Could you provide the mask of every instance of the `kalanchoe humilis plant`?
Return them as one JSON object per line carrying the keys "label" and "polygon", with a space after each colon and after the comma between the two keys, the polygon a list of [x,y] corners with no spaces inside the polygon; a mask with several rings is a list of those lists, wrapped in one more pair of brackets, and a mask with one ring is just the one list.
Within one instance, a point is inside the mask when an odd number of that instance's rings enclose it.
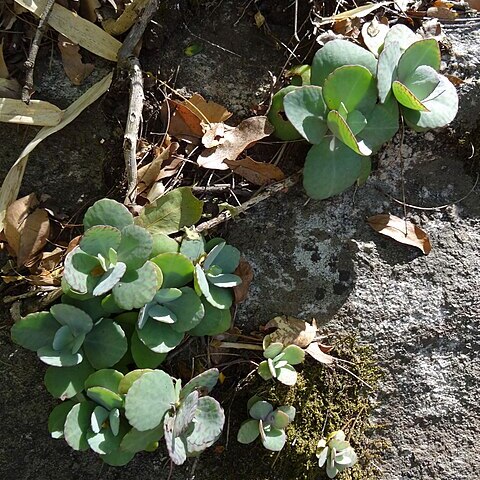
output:
{"label": "kalanchoe humilis plant", "polygon": [[50,312],[41,312],[29,314],[14,325],[11,330],[12,339],[17,343],[25,348],[35,351],[42,362],[55,367],[70,367],[78,365],[85,361],[84,357],[94,368],[104,368],[111,367],[120,360],[127,350],[128,346],[124,331],[118,324],[108,318],[101,318],[94,323],[91,316],[79,308],[65,304],[58,304],[51,307]]}
{"label": "kalanchoe humilis plant", "polygon": [[320,440],[317,446],[317,455],[319,467],[323,467],[326,462],[326,470],[328,478],[333,478],[340,472],[354,465],[357,461],[357,456],[353,448],[351,447],[349,442],[345,440],[345,434],[341,429]]}
{"label": "kalanchoe humilis plant", "polygon": [[292,406],[282,406],[275,409],[270,403],[263,400],[257,396],[253,396],[247,404],[247,409],[251,418],[243,422],[237,434],[237,439],[240,443],[247,444],[251,443],[260,437],[261,442],[266,449],[274,451],[279,451],[285,446],[286,438],[285,427],[294,420],[295,414],[295,408]]}
{"label": "kalanchoe humilis plant", "polygon": [[122,309],[127,310],[141,307],[151,300],[162,283],[162,272],[149,259],[153,246],[152,236],[146,229],[134,224],[133,217],[125,207],[114,200],[102,199],[87,210],[84,219],[85,232],[78,245],[65,258],[64,284],[67,294],[90,296],[103,296],[111,291],[114,303]]}
{"label": "kalanchoe humilis plant", "polygon": [[289,345],[284,347],[282,343],[275,342],[270,344],[264,351],[264,357],[267,358],[258,365],[258,374],[265,380],[275,379],[284,384],[290,386],[294,385],[297,380],[297,372],[293,366],[304,361],[305,355],[305,351],[296,345]]}

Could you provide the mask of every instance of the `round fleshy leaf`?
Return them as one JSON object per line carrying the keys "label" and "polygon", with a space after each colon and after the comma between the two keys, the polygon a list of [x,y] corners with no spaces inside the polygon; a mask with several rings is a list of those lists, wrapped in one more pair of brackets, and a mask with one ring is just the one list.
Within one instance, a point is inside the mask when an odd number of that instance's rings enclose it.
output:
{"label": "round fleshy leaf", "polygon": [[170,302],[179,298],[182,296],[182,290],[181,290],[177,288],[161,288],[156,294],[153,300],[157,303],[162,304]]}
{"label": "round fleshy leaf", "polygon": [[93,373],[85,380],[84,385],[85,389],[98,386],[103,387],[113,392],[118,393],[119,386],[121,381],[124,377],[122,373],[114,369],[102,369]]}
{"label": "round fleshy leaf", "polygon": [[155,442],[157,442],[162,438],[164,433],[162,424],[154,429],[143,431],[138,431],[137,429],[133,428],[124,436],[120,445],[121,449],[129,452],[136,453],[146,450],[148,446]]}
{"label": "round fleshy leaf", "polygon": [[192,288],[184,287],[180,289],[182,295],[175,300],[171,301],[167,304],[169,309],[176,315],[176,322],[172,326],[173,329],[178,332],[185,332],[191,330],[201,322],[205,314],[205,308],[200,299]]}
{"label": "round fleshy leaf", "polygon": [[156,353],[154,352],[146,346],[144,344],[139,338],[136,331],[132,334],[131,341],[131,350],[134,361],[138,368],[155,368],[159,366],[165,359],[167,355],[166,353]]}
{"label": "round fleshy leaf", "polygon": [[440,76],[440,82],[433,92],[425,99],[422,102],[430,111],[424,112],[403,109],[403,114],[407,124],[413,129],[419,131],[423,131],[427,129],[443,127],[452,121],[456,116],[458,109],[458,96],[455,88],[451,82],[444,76]]}
{"label": "round fleshy leaf", "polygon": [[91,275],[91,272],[98,267],[100,267],[100,263],[98,259],[81,251],[77,245],[65,258],[64,278],[68,285],[73,291],[81,294],[85,294],[92,291],[98,279]]}
{"label": "round fleshy leaf", "polygon": [[354,135],[356,135],[362,131],[365,127],[367,125],[367,121],[364,115],[358,110],[355,110],[348,114],[346,120],[348,125]]}
{"label": "round fleshy leaf", "polygon": [[366,115],[373,109],[376,102],[377,96],[376,84],[373,75],[367,68],[357,65],[346,65],[336,69],[326,78],[323,89],[323,97],[326,104],[330,110],[339,110],[341,102],[349,113],[357,109]]}
{"label": "round fleshy leaf", "polygon": [[199,393],[195,390],[188,395],[184,398],[175,414],[173,434],[177,437],[185,433],[188,428],[193,420],[195,413],[197,409],[199,398]]}
{"label": "round fleshy leaf", "polygon": [[97,453],[101,455],[105,455],[110,453],[119,449],[122,438],[117,435],[114,435],[110,428],[103,428],[100,432],[96,433],[92,431],[87,432],[86,438],[89,445],[92,450]]}
{"label": "round fleshy leaf", "polygon": [[301,348],[296,345],[288,345],[282,352],[284,355],[282,359],[286,361],[291,365],[295,365],[303,362],[305,357],[305,351]]}
{"label": "round fleshy leaf", "polygon": [[[54,337],[52,345],[54,350],[59,351],[65,350],[76,354],[79,348],[77,348],[74,352],[72,347],[75,339],[71,330],[68,326],[64,325],[58,329]],[[80,338],[83,344],[83,341],[85,337],[83,333]]]}
{"label": "round fleshy leaf", "polygon": [[48,428],[49,432],[54,439],[59,439],[64,437],[64,427],[67,416],[71,409],[75,404],[75,402],[69,400],[61,403],[55,407],[50,414],[48,420]]}
{"label": "round fleshy leaf", "polygon": [[118,260],[125,263],[129,269],[138,269],[147,261],[152,251],[153,241],[151,234],[145,229],[135,225],[129,225],[121,230],[121,241],[117,251]]}
{"label": "round fleshy leaf", "polygon": [[167,449],[169,455],[172,462],[177,465],[182,465],[186,461],[187,455],[187,448],[185,439],[182,437],[175,437],[174,432],[174,425],[175,417],[171,412],[167,412],[164,419],[164,436]]}
{"label": "round fleshy leaf", "polygon": [[194,285],[197,295],[205,295],[206,297],[210,295],[210,290],[208,281],[204,272],[200,264],[196,264],[194,272]]}
{"label": "round fleshy leaf", "polygon": [[123,405],[123,401],[121,396],[106,388],[96,386],[98,387],[92,387],[87,389],[86,393],[88,397],[96,403],[104,407],[109,411],[115,408],[121,408]]}
{"label": "round fleshy leaf", "polygon": [[147,372],[134,382],[128,391],[125,401],[125,414],[131,425],[139,431],[143,431],[153,429],[160,425],[165,414],[175,402],[175,394],[173,382],[170,376],[163,371],[157,370],[152,372]]}
{"label": "round fleshy leaf", "polygon": [[398,78],[400,82],[405,83],[409,77],[419,66],[424,65],[428,66],[438,72],[440,68],[441,57],[438,42],[433,38],[418,41],[409,46],[402,55],[398,63]]}
{"label": "round fleshy leaf", "polygon": [[195,261],[205,253],[205,243],[204,238],[197,234],[199,236],[195,238],[185,238],[182,242],[180,246],[180,253],[182,254],[192,261]]}
{"label": "round fleshy leaf", "polygon": [[92,293],[95,296],[99,296],[103,295],[111,290],[122,278],[125,273],[127,268],[126,264],[122,262],[117,262],[115,266],[108,269],[100,278]]}
{"label": "round fleshy leaf", "polygon": [[84,344],[84,350],[87,357],[94,368],[99,369],[107,368],[116,364],[123,356],[126,352],[128,347],[128,343],[124,332],[120,326],[111,320],[105,318],[95,325],[91,332],[87,335]]}
{"label": "round fleshy leaf", "polygon": [[325,199],[342,192],[352,185],[360,175],[361,167],[361,157],[343,143],[336,139],[331,137],[325,139],[321,144],[313,146],[308,152],[304,168],[303,177],[303,184],[308,196],[315,199]]}
{"label": "round fleshy leaf", "polygon": [[97,405],[91,415],[91,428],[94,433],[98,433],[102,430],[104,422],[106,421],[109,416],[110,411],[102,406]]}
{"label": "round fleshy leaf", "polygon": [[278,342],[273,342],[275,343],[271,343],[264,351],[264,354],[263,354],[265,358],[272,358],[272,359],[282,352],[284,348],[283,344]]}
{"label": "round fleshy leaf", "polygon": [[368,69],[372,75],[375,75],[377,63],[375,56],[370,52],[363,48],[349,41],[343,40],[333,40],[329,42],[315,54],[312,64],[311,75],[311,84],[322,86],[328,76],[337,68],[347,65],[360,65]]}
{"label": "round fleshy leaf", "polygon": [[214,245],[209,251],[208,254],[203,263],[203,269],[206,271],[210,269],[214,264],[215,260],[220,253],[226,245],[226,242],[222,239],[217,239],[220,241]]}
{"label": "round fleshy leaf", "polygon": [[[240,251],[236,248],[230,245],[225,245],[214,259],[213,264],[214,265],[222,270],[222,273],[233,273],[239,265],[240,259]],[[204,268],[207,269],[207,267]]]}
{"label": "round fleshy leaf", "polygon": [[94,322],[107,315],[108,312],[103,308],[102,303],[102,298],[94,297],[83,300],[77,298],[73,298],[65,294],[61,298],[61,303],[71,305],[78,308],[88,314],[92,320]]}
{"label": "round fleshy leaf", "polygon": [[392,43],[397,42],[402,52],[406,50],[410,45],[419,40],[422,39],[421,35],[414,33],[410,28],[405,25],[401,24],[397,24],[391,27],[385,38],[384,45],[384,49]]}
{"label": "round fleshy leaf", "polygon": [[228,288],[221,288],[211,284],[209,286],[209,295],[205,297],[208,302],[209,303],[216,308],[222,310],[226,310],[230,308],[233,302],[233,294],[232,289]]}
{"label": "round fleshy leaf", "polygon": [[202,393],[210,393],[210,392],[218,382],[219,374],[219,370],[216,368],[211,368],[191,379],[182,389],[179,396],[181,400],[190,394],[193,390],[198,390]]}
{"label": "round fleshy leaf", "polygon": [[139,270],[127,271],[120,282],[116,284],[112,291],[115,302],[120,307],[126,310],[132,310],[136,308],[140,308],[151,301],[157,291],[157,269],[151,262],[147,261]]}
{"label": "round fleshy leaf", "polygon": [[[123,312],[124,310],[117,305],[114,299],[112,294],[107,294],[104,298],[100,299],[102,308],[105,312],[103,316],[108,316],[111,314],[117,314]],[[93,319],[96,320],[98,319]]]}
{"label": "round fleshy leaf", "polygon": [[77,336],[82,334],[86,334],[91,331],[93,324],[91,317],[86,313],[80,309],[74,306],[65,304],[57,304],[51,307],[50,312],[60,324],[68,326],[74,335]]}
{"label": "round fleshy leaf", "polygon": [[194,268],[192,262],[186,257],[180,253],[164,253],[154,257],[151,261],[157,265],[162,270],[163,276],[163,281],[162,288],[178,288],[190,283],[193,278],[193,270]]}
{"label": "round fleshy leaf", "polygon": [[87,432],[89,431],[91,423],[91,415],[96,405],[93,402],[87,401],[76,404],[72,407],[66,418],[64,429],[64,437],[68,445],[73,449],[79,451],[87,450],[89,447],[87,440]]}
{"label": "round fleshy leaf", "polygon": [[135,381],[137,380],[146,373],[154,370],[148,369],[137,369],[127,373],[121,381],[119,385],[118,394],[126,394]]}
{"label": "round fleshy leaf", "polygon": [[267,381],[273,378],[267,361],[265,360],[260,363],[258,367],[257,371],[261,378]]}
{"label": "round fleshy leaf", "polygon": [[368,156],[373,152],[365,145],[363,141],[358,141],[345,120],[336,110],[332,110],[328,113],[327,122],[329,128],[335,136],[337,138],[359,155]]}
{"label": "round fleshy leaf", "polygon": [[209,282],[218,287],[223,288],[232,288],[241,284],[243,282],[239,276],[232,274],[207,274],[207,278]]}
{"label": "round fleshy leaf", "polygon": [[47,346],[48,347],[43,347],[38,350],[37,354],[41,361],[49,365],[57,367],[68,367],[80,364],[84,358],[80,352],[73,354],[69,352],[65,352],[57,351],[52,348]]}
{"label": "round fleshy leaf", "polygon": [[319,453],[316,454],[318,459],[318,464],[320,468],[324,466],[325,462],[327,461],[328,453],[328,447],[323,447],[323,449],[321,449]]}
{"label": "round fleshy leaf", "polygon": [[277,410],[282,412],[286,414],[287,415],[289,419],[289,423],[293,422],[295,417],[296,411],[295,407],[291,406],[280,406]]}
{"label": "round fleshy leaf", "polygon": [[13,341],[24,348],[34,351],[46,346],[51,346],[56,333],[61,326],[55,318],[48,312],[38,312],[29,314],[13,325],[11,329],[11,336]]}
{"label": "round fleshy leaf", "polygon": [[276,410],[270,414],[268,418],[268,423],[274,428],[280,429],[284,429],[290,422],[289,418],[287,414],[279,410]]}
{"label": "round fleshy leaf", "polygon": [[128,225],[133,224],[133,217],[125,206],[111,199],[101,199],[95,203],[92,207],[89,208],[85,214],[83,222],[85,230],[97,225],[109,225],[121,229]]}
{"label": "round fleshy leaf", "polygon": [[118,467],[124,466],[132,460],[135,455],[135,453],[130,452],[126,451],[121,448],[119,448],[106,455],[101,455],[101,459],[107,464],[111,466]]}
{"label": "round fleshy leaf", "polygon": [[85,381],[94,371],[93,367],[85,359],[77,365],[69,367],[49,367],[45,373],[44,382],[49,393],[54,397],[62,400],[72,398],[83,390]]}
{"label": "round fleshy leaf", "polygon": [[440,81],[440,76],[432,67],[421,65],[404,81],[405,85],[418,99],[422,100],[428,97],[435,89]]}
{"label": "round fleshy leaf", "polygon": [[247,444],[251,443],[257,439],[259,435],[259,424],[258,420],[250,419],[243,422],[238,432],[237,437],[237,441],[243,444]]}
{"label": "round fleshy leaf", "polygon": [[177,241],[171,238],[164,234],[159,233],[155,233],[151,235],[153,241],[152,248],[151,257],[154,257],[162,253],[172,252],[175,253],[179,251],[179,245]]}
{"label": "round fleshy leaf", "polygon": [[148,314],[149,318],[159,322],[169,324],[169,325],[174,324],[177,320],[176,315],[168,308],[164,306],[155,304],[150,306],[148,310]]}
{"label": "round fleshy leaf", "polygon": [[379,56],[377,71],[377,86],[380,102],[384,103],[390,93],[392,84],[397,78],[397,68],[398,62],[403,52],[398,42],[393,41],[386,46]]}
{"label": "round fleshy leaf", "polygon": [[249,411],[249,415],[254,419],[258,420],[262,419],[263,420],[267,418],[269,414],[273,411],[273,409],[272,405],[268,402],[262,400],[257,402],[251,407]]}
{"label": "round fleshy leaf", "polygon": [[419,111],[428,111],[428,109],[408,88],[404,85],[398,81],[394,81],[392,85],[392,90],[398,102],[409,109]]}
{"label": "round fleshy leaf", "polygon": [[384,42],[386,36],[389,31],[389,26],[379,22],[375,17],[372,21],[364,23],[362,30],[362,37],[365,44],[370,51],[377,57],[380,51],[383,46]]}
{"label": "round fleshy leaf", "polygon": [[120,431],[120,410],[117,408],[115,408],[109,412],[109,425],[112,432],[114,436],[118,435]]}
{"label": "round fleshy leaf", "polygon": [[79,246],[84,252],[95,257],[100,255],[104,258],[108,258],[110,249],[117,250],[121,240],[121,235],[120,230],[114,227],[103,225],[95,226],[86,231],[80,241]]}
{"label": "round fleshy leaf", "polygon": [[204,299],[201,300],[204,308],[204,315],[201,321],[194,328],[189,331],[189,334],[193,336],[198,336],[211,335],[209,336],[217,335],[226,331],[231,327],[231,314],[229,309],[219,309],[214,307]]}
{"label": "round fleshy leaf", "polygon": [[290,141],[300,139],[301,135],[291,123],[285,118],[284,101],[285,96],[298,88],[298,87],[291,85],[278,91],[272,98],[272,103],[267,115],[269,121],[275,129],[274,135],[280,139],[286,141]]}
{"label": "round fleshy leaf", "polygon": [[288,386],[294,386],[297,380],[297,373],[295,369],[290,365],[286,365],[276,370],[277,374],[277,379],[282,383]]}
{"label": "round fleshy leaf", "polygon": [[175,331],[170,325],[155,321],[149,318],[141,330],[137,329],[137,333],[139,338],[143,343],[147,347],[154,352],[164,354],[172,350],[181,343],[184,337],[184,333]]}
{"label": "round fleshy leaf", "polygon": [[266,427],[264,430],[264,436],[262,436],[262,442],[263,446],[269,450],[274,451],[280,451],[284,447],[286,440],[286,435],[284,431],[279,429]]}
{"label": "round fleshy leaf", "polygon": [[324,136],[327,130],[326,119],[326,108],[322,93],[322,88],[317,86],[306,86],[296,89],[284,97],[284,105],[285,113],[288,119],[301,136],[311,143],[316,144],[320,142]]}

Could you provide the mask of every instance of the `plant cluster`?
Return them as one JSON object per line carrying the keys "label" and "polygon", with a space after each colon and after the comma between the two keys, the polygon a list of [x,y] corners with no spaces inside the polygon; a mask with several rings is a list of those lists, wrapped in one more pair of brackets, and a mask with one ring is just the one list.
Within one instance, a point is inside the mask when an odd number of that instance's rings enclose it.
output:
{"label": "plant cluster", "polygon": [[45,384],[50,394],[65,401],[53,410],[50,423],[53,437],[63,437],[72,448],[79,450],[90,448],[101,455],[106,462],[115,465],[127,463],[137,451],[149,449],[164,435],[171,459],[179,465],[188,456],[197,454],[212,444],[222,432],[224,413],[217,401],[203,394],[210,391],[217,382],[218,370],[210,370],[192,380],[182,390],[180,382],[157,368],[169,352],[181,343],[186,334],[193,336],[214,335],[230,329],[234,287],[242,282],[234,273],[240,261],[240,252],[217,237],[207,242],[203,237],[190,230],[180,242],[167,236],[195,223],[201,217],[202,205],[187,188],[180,188],[162,197],[134,218],[126,207],[112,200],[102,199],[89,208],[84,217],[85,233],[66,257],[62,285],[64,293],[59,304],[52,306],[49,311],[29,314],[11,328],[12,339],[21,346],[36,352],[41,361],[49,365],[45,377]]}
{"label": "plant cluster", "polygon": [[327,438],[322,438],[317,445],[317,455],[319,467],[323,467],[326,462],[326,470],[328,478],[333,478],[340,472],[354,465],[357,461],[357,456],[353,448],[351,447],[349,442],[345,440],[345,433],[341,430],[339,430],[330,434]]}
{"label": "plant cluster", "polygon": [[275,127],[277,136],[285,140],[291,140],[302,137],[313,145],[307,154],[304,170],[304,187],[309,196],[316,199],[324,199],[340,193],[357,181],[363,184],[372,169],[370,155],[378,151],[382,145],[393,137],[398,130],[400,111],[408,126],[417,131],[421,131],[444,126],[453,120],[458,110],[458,98],[455,88],[447,78],[439,74],[440,64],[440,49],[436,39],[420,39],[405,25],[396,25],[388,31],[379,53],[373,53],[346,40],[332,40],[315,54],[311,67],[311,79],[302,71],[303,86],[289,86],[277,92],[273,99],[269,119]]}

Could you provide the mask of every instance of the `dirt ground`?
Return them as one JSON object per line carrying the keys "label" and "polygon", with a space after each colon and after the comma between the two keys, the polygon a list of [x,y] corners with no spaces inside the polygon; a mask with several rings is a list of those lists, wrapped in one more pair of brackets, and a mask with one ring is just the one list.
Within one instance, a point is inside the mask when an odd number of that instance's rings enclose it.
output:
{"label": "dirt ground", "polygon": [[[362,188],[322,202],[308,201],[300,186],[262,203],[243,218],[228,225],[228,241],[239,248],[254,267],[255,279],[249,298],[236,313],[236,324],[247,332],[281,313],[320,320],[326,333],[337,331],[358,335],[361,342],[371,344],[385,373],[378,397],[374,420],[384,426],[380,434],[389,444],[378,463],[384,480],[477,480],[480,476],[478,461],[480,425],[477,398],[480,386],[479,335],[480,303],[480,191],[477,184],[480,123],[478,110],[480,41],[478,26],[445,29],[452,41],[452,51],[443,58],[450,72],[471,80],[460,87],[461,106],[458,119],[447,129],[426,134],[406,134],[404,147],[406,200],[410,204],[423,207],[446,206],[436,210],[407,208],[408,217],[429,233],[434,248],[429,256],[376,235],[365,222],[367,216],[387,212],[403,216],[403,208],[381,192],[401,199],[401,174],[398,137],[378,156],[378,168]],[[199,8],[182,17],[178,12],[159,17],[144,51],[144,68],[166,80],[174,78],[176,88],[199,93],[232,109],[237,119],[248,115],[269,94],[273,75],[277,77],[288,55],[283,48],[256,28],[250,16],[242,16],[243,2],[224,0],[216,10]],[[0,331],[0,406],[2,430],[0,445],[0,477],[8,480],[99,479],[168,479],[167,459],[154,455],[138,455],[132,463],[120,470],[105,466],[94,454],[73,452],[64,442],[51,440],[45,425],[54,403],[40,382],[45,370],[33,354],[13,345],[9,338],[10,319],[4,310]],[[43,142],[31,155],[21,193],[47,193],[58,200],[59,207],[70,216],[107,193],[111,185],[122,182],[112,165],[118,165],[118,122],[112,112],[120,114],[125,106],[106,105],[102,100],[88,109],[73,124]],[[83,87],[74,87],[64,78],[59,58],[55,53],[38,77],[40,96],[64,107],[108,71],[109,66],[101,63]],[[0,130],[0,178],[35,131],[3,124]],[[285,42],[293,31],[274,7],[270,14],[273,35]],[[202,43],[203,51],[194,57],[183,56],[184,48],[194,42]],[[213,478],[213,471],[199,460],[195,479]],[[301,167],[301,155],[292,150],[288,163]],[[185,470],[177,469],[171,478],[186,479]],[[471,141],[477,149],[471,158]]]}

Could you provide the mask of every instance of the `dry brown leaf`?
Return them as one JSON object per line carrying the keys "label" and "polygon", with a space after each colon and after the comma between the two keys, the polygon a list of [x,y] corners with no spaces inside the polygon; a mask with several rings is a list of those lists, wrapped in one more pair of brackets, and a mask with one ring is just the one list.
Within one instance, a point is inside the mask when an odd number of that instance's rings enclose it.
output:
{"label": "dry brown leaf", "polygon": [[245,259],[241,258],[240,262],[236,269],[234,273],[241,278],[242,282],[240,285],[233,287],[235,302],[237,304],[241,303],[247,298],[250,285],[253,280],[254,275],[253,270],[249,262]]}
{"label": "dry brown leaf", "polygon": [[21,93],[21,86],[16,79],[8,79],[0,78],[0,98],[20,99]]}
{"label": "dry brown leaf", "polygon": [[302,348],[305,348],[313,342],[318,330],[315,319],[312,320],[312,324],[309,323],[291,316],[282,315],[274,318],[265,325],[264,329],[276,328],[275,331],[265,336],[264,344],[268,345],[271,343],[277,342],[281,343],[285,346],[292,344],[294,344]]}
{"label": "dry brown leaf", "polygon": [[359,37],[360,33],[360,29],[361,21],[359,18],[349,18],[335,22],[332,28],[335,33],[341,35],[355,39]]}
{"label": "dry brown leaf", "polygon": [[[121,35],[131,28],[139,18],[146,6],[149,0],[134,0],[128,3],[125,2],[125,7],[121,15],[116,19],[111,18],[103,21],[102,26],[107,33],[116,36]],[[116,3],[110,0],[111,5],[112,4]]]}
{"label": "dry brown leaf", "polygon": [[465,83],[464,80],[459,77],[455,75],[445,74],[445,75],[448,79],[454,86],[458,86],[464,83]]}
{"label": "dry brown leaf", "polygon": [[223,143],[216,147],[204,150],[199,156],[197,161],[200,166],[206,168],[222,170],[226,170],[230,167],[225,163],[225,160],[236,160],[239,155],[248,147],[259,140],[271,134],[274,129],[265,116],[258,116],[245,119],[235,128],[225,132],[225,139]]}
{"label": "dry brown leaf", "polygon": [[255,185],[262,186],[278,181],[284,180],[285,176],[280,168],[273,164],[255,161],[250,157],[246,157],[239,160],[228,160],[224,162],[236,173]]}
{"label": "dry brown leaf", "polygon": [[225,130],[233,128],[228,126],[223,123],[212,123],[207,126],[204,125],[204,130],[205,132],[202,138],[203,145],[207,148],[212,148],[217,146],[223,143],[225,139]]}
{"label": "dry brown leaf", "polygon": [[85,18],[91,22],[95,23],[98,19],[96,9],[98,9],[102,6],[98,0],[82,0],[80,3],[80,13],[83,18]]}
{"label": "dry brown leaf", "polygon": [[12,203],[7,210],[6,214],[5,235],[9,244],[15,252],[17,257],[17,267],[22,266],[42,250],[46,243],[50,232],[50,224],[48,214],[45,209],[37,208],[38,202],[35,194],[31,194]]}
{"label": "dry brown leaf", "polygon": [[306,347],[305,351],[316,360],[321,363],[326,364],[332,364],[334,361],[334,357],[322,351],[322,350],[317,342],[312,342]]}
{"label": "dry brown leaf", "polygon": [[375,17],[371,22],[367,22],[363,25],[362,30],[362,37],[364,42],[367,47],[374,55],[378,57],[380,49],[383,45],[386,36],[389,31],[389,26],[379,22]]}
{"label": "dry brown leaf", "polygon": [[220,123],[225,121],[231,117],[232,113],[228,111],[225,107],[212,101],[206,101],[200,94],[195,94],[183,103],[201,120],[208,123]]}
{"label": "dry brown leaf", "polygon": [[83,64],[79,45],[73,43],[67,38],[62,35],[59,35],[58,40],[58,46],[61,53],[63,66],[66,73],[73,85],[81,85],[87,77],[91,74],[94,69],[94,65],[89,63]]}
{"label": "dry brown leaf", "polygon": [[184,103],[169,99],[162,105],[161,114],[163,123],[168,125],[168,134],[178,140],[184,140],[191,143],[199,144],[200,140],[203,135],[203,131],[200,120]]}
{"label": "dry brown leaf", "polygon": [[427,256],[431,250],[431,244],[428,236],[422,229],[410,222],[389,214],[380,214],[368,218],[367,221],[372,228],[376,231],[395,240],[400,243],[413,246],[419,248]]}
{"label": "dry brown leaf", "polygon": [[475,9],[475,10],[480,11],[480,0],[466,0],[470,7],[470,8]]}
{"label": "dry brown leaf", "polygon": [[5,79],[9,78],[9,74],[7,66],[4,59],[3,50],[3,38],[0,44],[0,78]]}
{"label": "dry brown leaf", "polygon": [[427,9],[427,16],[441,19],[446,20],[455,20],[458,16],[458,14],[454,11],[447,7],[431,7]]}
{"label": "dry brown leaf", "polygon": [[254,16],[255,23],[257,27],[257,28],[261,28],[264,24],[265,22],[265,18],[260,11],[257,11],[255,15]]}
{"label": "dry brown leaf", "polygon": [[53,272],[58,266],[62,260],[63,257],[66,252],[65,248],[56,247],[53,251],[49,252],[42,252],[40,260],[38,267],[42,270],[49,272]]}

